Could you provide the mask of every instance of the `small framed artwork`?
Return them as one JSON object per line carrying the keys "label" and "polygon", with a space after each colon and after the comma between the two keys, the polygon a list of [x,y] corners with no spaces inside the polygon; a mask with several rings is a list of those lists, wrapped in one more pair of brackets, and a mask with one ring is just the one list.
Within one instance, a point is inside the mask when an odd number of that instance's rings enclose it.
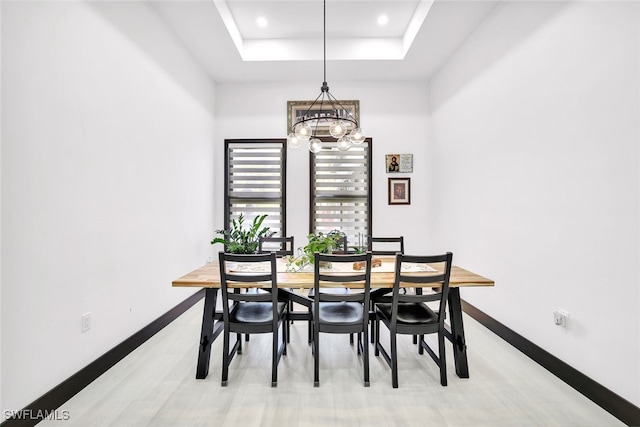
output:
{"label": "small framed artwork", "polygon": [[406,205],[410,204],[410,178],[388,178],[388,205],[404,204]]}
{"label": "small framed artwork", "polygon": [[387,173],[413,173],[413,154],[387,154],[385,157],[385,164]]}
{"label": "small framed artwork", "polygon": [[[308,119],[320,119],[329,116],[336,115],[339,117],[351,117],[360,123],[359,100],[348,100],[338,101],[333,104],[343,107],[336,111],[332,109],[331,103],[326,102],[322,104],[322,109],[320,102],[316,102],[313,109],[309,110],[315,101],[287,101],[287,134],[292,131],[293,124],[306,116]],[[317,136],[330,136],[328,122],[324,121],[317,122]],[[311,127],[315,129],[316,125],[316,120],[308,122]]]}

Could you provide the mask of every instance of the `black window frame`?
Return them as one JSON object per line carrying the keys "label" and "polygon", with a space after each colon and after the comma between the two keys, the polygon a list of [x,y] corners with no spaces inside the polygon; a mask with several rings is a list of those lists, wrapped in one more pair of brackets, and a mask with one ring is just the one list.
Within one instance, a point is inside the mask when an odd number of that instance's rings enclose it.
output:
{"label": "black window frame", "polygon": [[[350,150],[341,152],[335,149],[336,153],[342,153],[345,155],[353,154],[354,150],[358,150],[358,147],[366,147],[366,157],[367,163],[364,168],[366,172],[367,177],[366,205],[367,207],[366,216],[366,228],[359,233],[362,235],[362,241],[366,242],[366,236],[373,235],[372,223],[373,212],[372,193],[373,195],[372,164],[373,153],[372,146],[372,138],[366,138],[362,145],[354,145]],[[315,180],[316,179],[315,154],[310,151],[309,160],[309,233],[314,234],[318,231],[331,231],[327,228],[319,229],[315,228],[315,207],[316,203]],[[323,148],[318,154],[326,152],[328,147],[335,148],[335,141],[328,138],[320,138],[323,142]],[[351,233],[347,232],[348,246],[353,247],[359,244],[357,233]],[[336,227],[337,230],[343,231],[341,227]],[[333,199],[340,199],[339,195]]]}
{"label": "black window frame", "polygon": [[[286,217],[287,171],[287,144],[286,139],[278,138],[280,139],[225,139],[225,149],[224,153],[225,157],[224,200],[225,205],[224,212],[224,221],[226,230],[230,228],[232,218],[236,218],[239,216],[233,214],[234,201],[240,200],[263,201],[267,204],[273,204],[274,201],[279,201],[279,227],[275,228],[277,232],[274,236],[287,237],[286,225],[287,223]],[[248,149],[251,145],[269,144],[275,147],[279,146],[281,154],[280,161],[280,175],[281,179],[280,196],[269,195],[261,197],[244,198],[232,193],[232,154],[230,150],[235,146],[240,146],[246,144]],[[269,212],[264,211],[268,216],[262,226],[268,226],[273,230],[273,217],[270,218]],[[245,223],[252,220],[259,212],[254,215],[245,215]]]}

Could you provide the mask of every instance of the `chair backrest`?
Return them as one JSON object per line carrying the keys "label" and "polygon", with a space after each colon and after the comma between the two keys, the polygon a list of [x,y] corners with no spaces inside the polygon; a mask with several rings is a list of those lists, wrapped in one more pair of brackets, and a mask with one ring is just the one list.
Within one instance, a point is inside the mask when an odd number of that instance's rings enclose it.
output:
{"label": "chair backrest", "polygon": [[287,256],[294,256],[294,236],[288,237],[260,237],[259,242],[258,253],[266,253],[275,252],[278,257]]}
{"label": "chair backrest", "polygon": [[[372,252],[373,255],[395,255],[399,253],[404,255],[404,240],[403,236],[395,237],[371,237],[371,235],[368,239],[368,250]],[[379,243],[379,245],[375,245],[375,243]],[[393,246],[397,249],[392,249]]]}
{"label": "chair backrest", "polygon": [[[444,322],[446,305],[449,291],[449,286],[452,263],[452,253],[448,251],[445,255],[421,256],[398,254],[396,257],[395,278],[392,296],[392,320],[397,317],[398,303],[406,302],[411,303],[420,302],[439,301],[439,307],[438,309],[440,326],[443,326]],[[400,293],[400,283],[411,283],[412,287],[419,288],[425,287],[433,288],[440,284],[440,292],[436,293],[414,294],[408,292],[404,294]]]}
{"label": "chair backrest", "polygon": [[[271,302],[273,306],[273,318],[276,325],[278,320],[277,309],[278,297],[277,282],[276,253],[262,254],[234,254],[219,252],[220,277],[223,301],[223,317],[224,321],[229,321],[229,302]],[[243,284],[262,282],[263,288],[270,292],[242,293],[238,291]]]}
{"label": "chair backrest", "polygon": [[[318,311],[320,302],[361,302],[365,307],[369,308],[371,275],[371,262],[372,256],[370,252],[363,254],[325,254],[315,253],[314,262],[314,303],[316,312]],[[364,289],[364,292],[338,293],[331,293],[331,287],[326,286],[332,282],[337,287],[344,288],[346,283],[352,284],[361,283]],[[320,267],[325,263],[331,263],[331,268],[326,270]],[[368,308],[365,312],[366,317],[365,322],[368,322]],[[356,263],[359,263],[359,269],[355,269]]]}
{"label": "chair backrest", "polygon": [[342,250],[344,254],[347,254],[348,252],[348,240],[346,235],[344,235],[341,240],[342,244],[340,250]]}

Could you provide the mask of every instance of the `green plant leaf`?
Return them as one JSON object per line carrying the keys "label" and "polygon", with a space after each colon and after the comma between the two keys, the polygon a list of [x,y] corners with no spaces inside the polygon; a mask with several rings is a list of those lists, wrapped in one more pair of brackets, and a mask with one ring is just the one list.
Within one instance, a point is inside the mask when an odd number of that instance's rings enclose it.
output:
{"label": "green plant leaf", "polygon": [[249,254],[256,253],[259,248],[259,237],[271,237],[275,232],[269,230],[269,227],[263,227],[262,225],[265,219],[268,215],[266,214],[256,216],[248,227],[249,228],[245,228],[245,216],[241,213],[237,219],[231,219],[231,230],[216,230],[215,233],[223,236],[212,239],[211,244],[221,243],[225,245],[226,252],[241,254]]}

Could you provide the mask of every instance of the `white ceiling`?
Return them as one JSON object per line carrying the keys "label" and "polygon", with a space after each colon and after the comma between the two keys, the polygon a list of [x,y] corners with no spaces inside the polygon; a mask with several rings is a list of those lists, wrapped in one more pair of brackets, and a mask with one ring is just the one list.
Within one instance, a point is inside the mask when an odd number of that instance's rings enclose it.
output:
{"label": "white ceiling", "polygon": [[[319,0],[253,0],[170,0],[150,3],[216,82],[258,82],[309,81],[309,75],[322,76],[323,42],[323,2]],[[465,0],[326,0],[327,79],[330,83],[337,75],[343,80],[377,81],[392,80],[427,80],[434,74],[492,11],[499,1]],[[382,13],[388,16],[388,23],[382,27],[376,21]],[[255,22],[258,17],[264,17],[267,21],[267,27],[259,28]]]}
{"label": "white ceiling", "polygon": [[[247,39],[271,38],[276,39],[301,37],[306,38],[321,38],[323,34],[323,0],[311,1],[240,1],[226,0],[227,4],[243,37]],[[420,1],[416,0],[386,1],[336,1],[329,0],[327,6],[327,31],[331,37],[397,37],[403,34]],[[256,24],[256,19],[259,15],[268,18],[268,25],[264,28],[259,28]],[[383,14],[389,17],[388,23],[382,27],[376,24],[378,16]]]}

